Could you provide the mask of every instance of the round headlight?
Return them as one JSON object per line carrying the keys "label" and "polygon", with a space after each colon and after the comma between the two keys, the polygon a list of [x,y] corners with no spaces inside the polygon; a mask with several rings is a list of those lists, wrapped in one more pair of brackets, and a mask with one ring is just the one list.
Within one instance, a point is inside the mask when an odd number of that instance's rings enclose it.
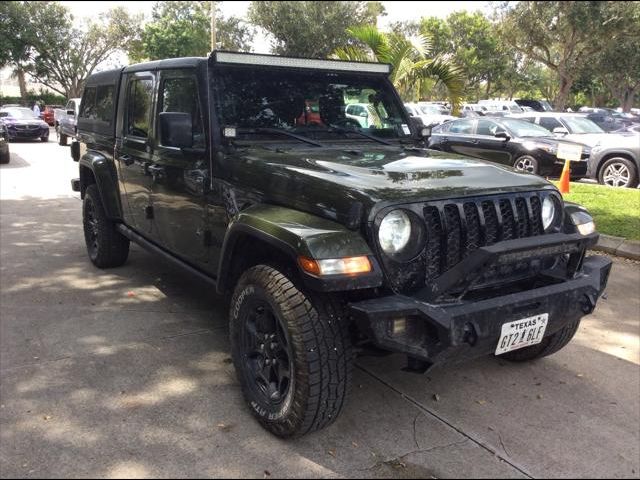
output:
{"label": "round headlight", "polygon": [[543,227],[545,231],[549,229],[553,224],[556,214],[556,206],[554,201],[550,195],[544,198],[542,205],[542,213],[541,211]]}
{"label": "round headlight", "polygon": [[409,242],[411,235],[411,221],[408,215],[401,210],[393,210],[385,216],[380,225],[378,234],[380,245],[383,251],[388,254],[394,254],[400,252]]}

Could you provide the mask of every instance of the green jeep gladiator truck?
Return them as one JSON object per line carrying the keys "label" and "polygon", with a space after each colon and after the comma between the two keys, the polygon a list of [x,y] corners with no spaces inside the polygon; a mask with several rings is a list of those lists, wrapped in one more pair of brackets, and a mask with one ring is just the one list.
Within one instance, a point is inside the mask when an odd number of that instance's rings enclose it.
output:
{"label": "green jeep gladiator truck", "polygon": [[[337,418],[346,401],[355,353],[369,347],[407,354],[407,370],[421,372],[434,365],[492,354],[514,361],[533,360],[556,352],[570,342],[583,316],[592,312],[605,287],[611,266],[610,259],[584,254],[598,239],[591,216],[582,207],[564,202],[554,186],[542,178],[492,163],[424,149],[428,130],[410,119],[388,77],[389,65],[295,58],[218,51],[205,58],[185,58],[156,61],[94,74],[86,83],[78,117],[78,138],[70,150],[79,165],[79,178],[72,180],[72,188],[82,194],[84,236],[91,261],[99,268],[119,267],[127,260],[130,240],[180,266],[231,297],[229,314],[232,357],[246,402],[261,425],[280,437],[298,436],[325,427]],[[368,104],[368,127],[346,116],[347,104]],[[309,104],[318,108],[310,117]]]}

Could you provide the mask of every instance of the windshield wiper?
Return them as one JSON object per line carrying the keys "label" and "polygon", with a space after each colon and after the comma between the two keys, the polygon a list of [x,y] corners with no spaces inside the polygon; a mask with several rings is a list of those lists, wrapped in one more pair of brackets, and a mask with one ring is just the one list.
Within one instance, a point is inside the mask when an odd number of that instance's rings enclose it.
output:
{"label": "windshield wiper", "polygon": [[370,135],[361,131],[352,129],[346,129],[341,127],[337,127],[332,125],[328,125],[330,126],[329,132],[344,133],[342,134],[349,133],[354,133],[362,136],[369,139],[385,145],[391,146],[392,144],[386,141],[372,135]]}
{"label": "windshield wiper", "polygon": [[256,127],[254,128],[240,128],[238,129],[240,133],[272,133],[277,134],[284,135],[309,144],[319,147],[324,147],[325,145],[307,138],[290,132],[282,129],[267,127]]}

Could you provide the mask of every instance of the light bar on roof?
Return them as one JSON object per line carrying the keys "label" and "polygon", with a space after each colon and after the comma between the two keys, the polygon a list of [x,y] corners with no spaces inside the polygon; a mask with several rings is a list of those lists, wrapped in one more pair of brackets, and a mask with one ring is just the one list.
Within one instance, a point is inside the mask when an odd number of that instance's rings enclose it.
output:
{"label": "light bar on roof", "polygon": [[390,68],[389,64],[375,63],[355,62],[335,60],[312,59],[285,57],[270,55],[251,54],[227,52],[215,52],[215,62],[219,63],[270,66],[318,69],[349,71],[354,71],[390,74]]}

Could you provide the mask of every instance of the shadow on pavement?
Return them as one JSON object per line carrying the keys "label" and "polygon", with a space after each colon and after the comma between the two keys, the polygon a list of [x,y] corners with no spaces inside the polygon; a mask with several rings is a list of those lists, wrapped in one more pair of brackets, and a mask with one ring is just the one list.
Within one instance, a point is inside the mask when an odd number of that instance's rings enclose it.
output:
{"label": "shadow on pavement", "polygon": [[[553,357],[522,366],[488,358],[463,365],[438,368],[423,377],[402,373],[400,356],[359,359],[351,397],[341,417],[330,428],[298,440],[281,441],[262,430],[245,407],[230,359],[227,335],[226,302],[201,283],[134,246],[126,266],[100,272],[87,260],[80,220],[80,201],[67,199],[2,201],[1,251],[0,394],[0,469],[2,476],[195,477],[277,476],[427,478],[453,476],[498,477],[547,476],[632,476],[638,462],[638,402],[637,366],[583,345],[573,345]],[[621,389],[613,374],[637,379]]]}

